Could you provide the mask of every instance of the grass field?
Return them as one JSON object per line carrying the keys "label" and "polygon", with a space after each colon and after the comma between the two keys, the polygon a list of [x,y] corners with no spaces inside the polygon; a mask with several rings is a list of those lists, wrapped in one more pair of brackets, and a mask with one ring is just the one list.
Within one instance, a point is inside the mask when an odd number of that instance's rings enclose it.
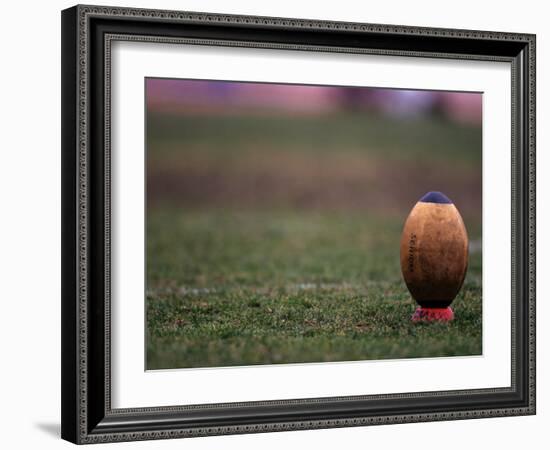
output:
{"label": "grass field", "polygon": [[[427,189],[441,190],[460,200],[471,240],[478,242],[481,238],[480,199],[480,129],[460,128],[444,122],[431,122],[391,124],[353,120],[329,121],[315,133],[309,120],[292,119],[285,124],[270,119],[194,118],[151,117],[148,153],[147,268],[147,369],[469,355],[481,354],[481,252],[476,248],[470,253],[469,269],[464,286],[453,305],[457,319],[449,324],[411,324],[410,317],[416,308],[402,280],[399,265],[399,241],[404,221],[413,204]],[[421,162],[429,158],[430,172]],[[208,135],[212,125],[218,132]]]}

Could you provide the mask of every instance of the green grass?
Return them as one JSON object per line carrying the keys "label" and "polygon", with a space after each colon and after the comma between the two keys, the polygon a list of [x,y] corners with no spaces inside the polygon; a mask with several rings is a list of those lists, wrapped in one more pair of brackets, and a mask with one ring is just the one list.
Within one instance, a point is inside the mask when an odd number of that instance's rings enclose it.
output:
{"label": "green grass", "polygon": [[147,235],[147,317],[148,331],[147,364],[149,369],[377,359],[481,354],[481,253],[472,254],[465,285],[453,304],[456,320],[449,324],[412,324],[410,320],[415,305],[401,279],[399,264],[399,243],[402,221],[390,217],[382,218],[362,213],[328,213],[284,211],[253,212],[205,211],[166,208],[148,212]]}
{"label": "green grass", "polygon": [[451,162],[455,165],[481,165],[481,133],[479,127],[461,126],[447,122],[442,118],[424,118],[404,120],[392,120],[367,112],[354,113],[344,113],[296,117],[282,114],[264,115],[216,115],[182,116],[154,113],[148,115],[148,139],[153,145],[151,150],[159,155],[181,151],[183,147],[198,149],[202,152],[214,153],[217,157],[224,158],[237,152],[263,149],[267,144],[271,151],[293,151],[316,154],[327,152],[352,152],[396,160],[417,161],[421,160]]}
{"label": "green grass", "polygon": [[458,202],[472,241],[481,238],[481,127],[457,125],[436,117],[413,120],[388,119],[366,112],[298,116],[241,114],[177,115],[148,113],[147,123],[148,208],[147,213],[147,363],[148,369],[449,356],[482,354],[481,253],[471,254],[465,285],[453,305],[457,319],[449,324],[414,324],[409,320],[416,307],[400,275],[399,246],[403,223],[415,200],[428,190],[442,190]]}

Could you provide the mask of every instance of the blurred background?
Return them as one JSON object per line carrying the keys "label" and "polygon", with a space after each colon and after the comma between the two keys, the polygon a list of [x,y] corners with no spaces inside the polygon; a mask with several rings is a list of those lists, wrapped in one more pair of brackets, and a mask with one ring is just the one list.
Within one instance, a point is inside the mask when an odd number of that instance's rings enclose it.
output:
{"label": "blurred background", "polygon": [[[401,346],[390,345],[392,325],[386,334],[370,327],[366,307],[388,302],[390,309],[397,304],[415,308],[400,277],[399,246],[402,225],[416,201],[428,191],[441,191],[452,199],[464,218],[471,242],[470,266],[465,284],[477,298],[479,320],[481,303],[482,94],[474,93],[166,79],[146,79],[147,215],[148,360],[150,368],[352,359],[420,355],[420,347],[410,340]],[[343,288],[356,301],[338,322],[324,316],[339,307],[333,292]],[[479,351],[481,327],[472,328],[472,339],[462,350],[427,346],[431,355]],[[339,352],[327,338],[322,345],[316,338],[336,335],[351,339]],[[321,302],[316,315],[299,308],[305,297]],[[290,293],[287,301],[268,306],[273,289]],[[365,349],[365,335],[377,336],[389,345]],[[366,325],[364,331],[347,323],[355,312]],[[250,311],[248,320],[241,320],[245,310]]]}
{"label": "blurred background", "polygon": [[207,206],[253,208],[287,207],[303,209],[346,209],[403,214],[428,190],[440,190],[452,198],[465,216],[472,221],[479,220],[481,208],[481,94],[368,88],[303,86],[248,83],[147,79],[148,141],[148,199],[152,208],[161,203],[177,206]]}

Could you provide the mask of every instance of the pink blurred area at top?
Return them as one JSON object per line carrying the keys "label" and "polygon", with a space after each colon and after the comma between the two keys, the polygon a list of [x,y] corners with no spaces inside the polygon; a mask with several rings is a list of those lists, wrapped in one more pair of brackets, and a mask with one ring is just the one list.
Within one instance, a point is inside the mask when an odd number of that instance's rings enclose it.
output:
{"label": "pink blurred area at top", "polygon": [[147,79],[147,106],[152,110],[162,112],[172,112],[196,114],[200,112],[235,113],[248,109],[267,113],[288,112],[302,112],[306,113],[327,112],[334,108],[334,91],[338,89],[330,87],[259,83],[190,80],[181,80]]}
{"label": "pink blurred area at top", "polygon": [[482,95],[479,93],[467,93],[445,92],[440,92],[439,100],[442,110],[455,121],[458,122],[473,124],[481,124],[482,120]]}
{"label": "pink blurred area at top", "polygon": [[245,113],[264,114],[325,114],[333,112],[367,110],[385,116],[404,119],[439,113],[456,122],[475,124],[481,124],[481,94],[471,93],[356,87],[318,86],[264,83],[148,78],[146,82],[147,108],[153,112],[165,112],[181,114],[241,114]]}

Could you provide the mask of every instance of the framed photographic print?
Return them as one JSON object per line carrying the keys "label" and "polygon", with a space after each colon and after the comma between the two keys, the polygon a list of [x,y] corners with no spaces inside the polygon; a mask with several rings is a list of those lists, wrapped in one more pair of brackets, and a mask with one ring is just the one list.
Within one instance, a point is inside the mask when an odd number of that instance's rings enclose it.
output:
{"label": "framed photographic print", "polygon": [[62,12],[62,259],[62,437],[76,444],[535,414],[535,35],[91,6],[76,6]]}

